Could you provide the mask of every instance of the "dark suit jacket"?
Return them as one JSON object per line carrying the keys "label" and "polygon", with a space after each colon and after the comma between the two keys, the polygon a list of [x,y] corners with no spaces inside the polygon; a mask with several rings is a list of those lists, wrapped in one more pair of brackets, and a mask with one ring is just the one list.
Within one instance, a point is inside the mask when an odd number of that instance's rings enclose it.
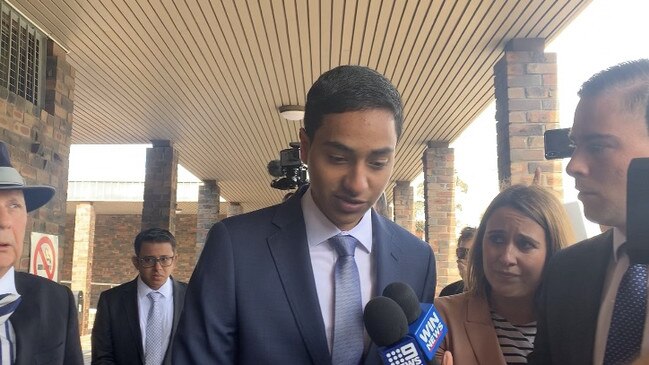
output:
{"label": "dark suit jacket", "polygon": [[[300,203],[302,191],[283,204],[223,220],[212,227],[203,251],[189,284],[184,311],[181,317],[174,347],[174,364],[330,364],[331,360],[313,274],[306,236],[306,230]],[[431,247],[396,225],[372,211],[373,241],[372,257],[376,270],[376,288],[378,294],[391,282],[400,281],[410,284],[422,301],[432,302],[436,281],[435,262]],[[371,346],[365,363],[380,364],[376,346]]]}
{"label": "dark suit jacket", "polygon": [[529,364],[548,365],[554,364],[567,365],[592,364],[596,329],[604,282],[612,250],[613,229],[602,234],[574,245],[558,252],[552,259],[546,270],[543,286],[534,352],[528,358]]}
{"label": "dark suit jacket", "polygon": [[449,296],[463,293],[464,291],[464,284],[463,280],[459,280],[448,285],[442,289],[439,295],[439,297]]}
{"label": "dark suit jacket", "polygon": [[[92,332],[92,364],[102,364],[139,365],[144,364],[144,356],[140,326],[137,296],[137,277],[136,279],[101,293],[98,303],[94,326]],[[174,314],[170,341],[163,364],[171,364],[171,349],[178,322],[183,306],[187,284],[172,279],[173,289]]]}
{"label": "dark suit jacket", "polygon": [[16,335],[16,360],[15,365],[35,365],[39,364],[82,365],[83,360],[80,342],[78,323],[78,313],[72,293],[69,288],[46,279],[26,273],[15,271],[15,278],[16,288],[22,300],[15,312],[11,315],[10,320]]}

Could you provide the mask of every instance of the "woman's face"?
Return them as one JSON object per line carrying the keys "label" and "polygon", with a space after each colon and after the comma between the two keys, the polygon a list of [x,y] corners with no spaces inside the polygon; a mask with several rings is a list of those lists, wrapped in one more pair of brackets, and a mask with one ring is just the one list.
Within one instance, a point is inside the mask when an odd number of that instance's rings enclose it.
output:
{"label": "woman's face", "polygon": [[491,295],[510,298],[532,298],[540,282],[547,253],[547,244],[544,229],[534,221],[513,208],[502,207],[495,210],[487,222],[485,234],[482,242],[483,250],[483,265],[486,277],[492,289]]}

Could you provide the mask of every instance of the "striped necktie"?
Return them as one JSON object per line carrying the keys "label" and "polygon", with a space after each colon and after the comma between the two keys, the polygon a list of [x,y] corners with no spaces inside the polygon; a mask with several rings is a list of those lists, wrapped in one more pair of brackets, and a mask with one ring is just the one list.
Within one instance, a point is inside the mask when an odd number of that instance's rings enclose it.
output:
{"label": "striped necktie", "polygon": [[355,248],[358,242],[354,237],[339,235],[333,237],[329,240],[339,255],[334,269],[335,277],[334,287],[335,295],[334,318],[334,328],[332,354],[332,365],[350,365],[359,363],[363,354],[364,344],[364,331],[360,282],[358,269],[354,257]]}
{"label": "striped necktie", "polygon": [[0,295],[0,327],[2,334],[0,337],[0,364],[5,365],[9,365],[14,364],[16,355],[16,345],[14,336],[10,328],[9,318],[14,312],[22,300],[20,296],[21,295],[10,293]]}

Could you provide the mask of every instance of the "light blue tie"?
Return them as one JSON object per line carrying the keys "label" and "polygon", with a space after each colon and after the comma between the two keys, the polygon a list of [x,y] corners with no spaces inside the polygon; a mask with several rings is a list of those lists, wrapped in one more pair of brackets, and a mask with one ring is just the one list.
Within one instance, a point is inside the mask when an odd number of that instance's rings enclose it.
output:
{"label": "light blue tie", "polygon": [[6,345],[2,344],[0,351],[0,364],[15,364],[15,350],[16,344],[14,339],[9,337],[9,318],[17,308],[21,301],[21,295],[10,293],[0,295],[0,328],[7,336],[7,340],[4,339],[0,342],[9,341]]}
{"label": "light blue tie", "polygon": [[161,365],[164,357],[165,349],[162,348],[163,338],[163,316],[162,305],[160,301],[162,294],[158,292],[152,291],[147,296],[151,302],[147,318],[146,333],[145,365]]}
{"label": "light blue tie", "polygon": [[648,275],[647,264],[631,263],[620,283],[616,297],[605,352],[604,365],[627,365],[638,356],[641,346],[647,308],[647,283]]}
{"label": "light blue tie", "polygon": [[334,326],[332,360],[332,365],[345,365],[358,364],[362,357],[364,345],[364,332],[359,272],[354,257],[355,246],[358,242],[354,237],[338,235],[333,237],[329,240],[335,249],[339,256],[335,266],[335,291]]}

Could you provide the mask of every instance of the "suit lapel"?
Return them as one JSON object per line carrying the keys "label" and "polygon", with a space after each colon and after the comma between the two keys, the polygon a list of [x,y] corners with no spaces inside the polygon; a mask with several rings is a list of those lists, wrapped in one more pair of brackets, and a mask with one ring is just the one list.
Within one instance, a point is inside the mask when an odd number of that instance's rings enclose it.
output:
{"label": "suit lapel", "polygon": [[506,364],[500,348],[490,315],[489,308],[486,299],[470,296],[468,300],[465,326],[468,337],[475,356],[479,363],[487,365],[498,364]]}
{"label": "suit lapel", "polygon": [[39,343],[37,343],[41,329],[37,327],[41,320],[34,320],[34,316],[38,316],[41,312],[39,309],[40,304],[38,298],[34,298],[34,290],[38,290],[24,281],[24,274],[15,271],[15,279],[16,289],[21,296],[22,300],[15,312],[11,315],[10,320],[16,336],[16,365],[27,364],[31,359],[34,353],[38,352]]}
{"label": "suit lapel", "polygon": [[131,333],[131,337],[136,341],[136,346],[138,350],[138,355],[141,362],[143,363],[144,357],[141,332],[140,329],[139,313],[138,308],[137,283],[137,278],[130,282],[123,292],[124,297],[119,301],[122,303],[124,312],[126,316],[126,324],[127,322]]}
{"label": "suit lapel", "polygon": [[372,209],[372,233],[373,245],[372,249],[376,267],[376,279],[374,291],[374,296],[380,295],[385,287],[389,284],[396,281],[400,281],[400,275],[398,271],[398,263],[400,255],[400,248],[393,241],[393,232],[388,229],[376,212]]}
{"label": "suit lapel", "polygon": [[185,287],[181,285],[175,280],[172,279],[173,287],[173,301],[174,311],[172,327],[172,334],[175,334],[184,303]]}
{"label": "suit lapel", "polygon": [[273,223],[279,227],[279,231],[267,239],[268,246],[272,256],[287,299],[301,335],[314,363],[330,364],[330,358],[323,320],[316,290],[306,236],[306,231],[300,201],[303,191],[279,207]]}

